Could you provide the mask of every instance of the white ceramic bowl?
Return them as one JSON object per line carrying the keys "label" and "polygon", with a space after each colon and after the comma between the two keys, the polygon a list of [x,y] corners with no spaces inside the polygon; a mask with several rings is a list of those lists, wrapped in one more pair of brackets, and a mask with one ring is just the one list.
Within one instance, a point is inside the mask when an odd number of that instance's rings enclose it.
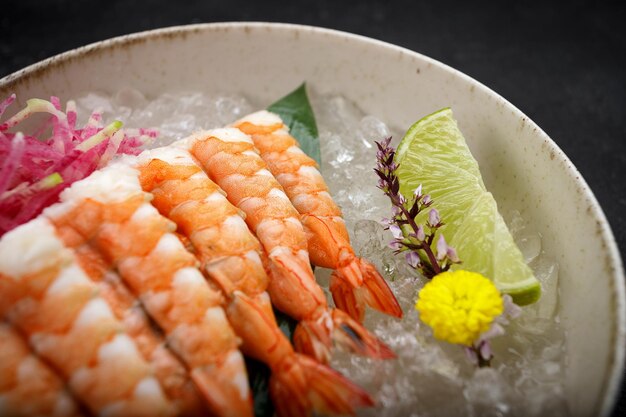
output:
{"label": "white ceramic bowl", "polygon": [[376,115],[396,128],[405,129],[418,118],[444,106],[451,106],[479,163],[487,184],[502,208],[515,207],[542,232],[544,249],[560,263],[560,316],[566,332],[566,350],[568,361],[565,386],[570,408],[575,416],[608,415],[617,396],[624,362],[625,334],[625,302],[624,273],[616,243],[604,215],[591,191],[570,161],[544,132],[511,104],[481,84],[453,69],[412,51],[363,37],[319,28],[265,23],[225,23],[170,28],[116,38],[68,52],[29,67],[0,80],[0,98],[16,92],[20,101],[32,97],[60,96],[64,100],[94,90],[112,93],[126,87],[133,87],[150,96],[176,89],[244,93],[253,99],[269,103],[306,79],[320,92],[340,93],[357,103],[367,113]]}

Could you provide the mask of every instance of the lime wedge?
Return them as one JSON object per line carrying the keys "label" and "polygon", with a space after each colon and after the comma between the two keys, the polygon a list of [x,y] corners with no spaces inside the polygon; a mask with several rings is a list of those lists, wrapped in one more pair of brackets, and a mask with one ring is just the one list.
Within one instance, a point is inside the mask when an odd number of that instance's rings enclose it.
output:
{"label": "lime wedge", "polygon": [[[430,194],[445,224],[441,229],[449,245],[455,248],[462,263],[455,265],[451,269],[463,269],[480,273],[492,280],[500,290],[511,295],[517,304],[524,305],[537,301],[541,293],[540,284],[527,264],[497,209],[497,205],[491,193],[486,190],[476,161],[473,157],[453,117],[451,109],[446,108],[420,119],[409,129],[398,147],[395,160],[399,167],[397,172],[400,182],[400,192],[409,200],[416,188],[421,184],[425,193]],[[417,221],[425,223],[427,212],[419,214]]]}

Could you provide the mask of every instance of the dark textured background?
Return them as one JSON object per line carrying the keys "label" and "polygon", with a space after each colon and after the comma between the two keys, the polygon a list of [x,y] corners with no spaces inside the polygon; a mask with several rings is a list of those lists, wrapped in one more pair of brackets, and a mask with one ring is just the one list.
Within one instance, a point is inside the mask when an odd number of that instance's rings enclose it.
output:
{"label": "dark textured background", "polygon": [[[368,36],[412,49],[445,63],[469,75],[501,94],[537,123],[564,150],[581,172],[600,202],[612,226],[623,257],[626,246],[626,32],[626,1],[568,1],[559,5],[544,1],[539,3],[499,1],[494,3],[393,1],[376,2],[328,0],[280,1],[196,1],[180,0],[163,3],[150,1],[65,1],[3,0],[0,4],[0,77],[40,60],[76,47],[115,36],[154,28],[191,23],[226,21],[271,21],[307,24],[337,29]],[[614,416],[626,415],[626,399],[623,392]]]}

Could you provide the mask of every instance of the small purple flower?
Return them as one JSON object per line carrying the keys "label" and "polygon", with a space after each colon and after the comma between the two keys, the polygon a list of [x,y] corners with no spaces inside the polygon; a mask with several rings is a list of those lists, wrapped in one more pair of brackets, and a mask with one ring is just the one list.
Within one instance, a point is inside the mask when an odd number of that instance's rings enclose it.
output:
{"label": "small purple flower", "polygon": [[406,198],[401,194],[398,195],[398,199],[400,203],[401,204],[405,204],[406,202]]}
{"label": "small purple flower", "polygon": [[418,241],[423,242],[426,238],[423,226],[421,225],[419,225],[416,233],[416,237]]}
{"label": "small purple flower", "polygon": [[458,263],[460,262],[460,260],[455,249],[452,247],[448,246],[446,253],[447,258],[451,261],[449,262]]}
{"label": "small purple flower", "polygon": [[437,247],[437,259],[440,261],[444,259],[447,255],[447,252],[448,246],[443,235],[444,234],[440,234],[439,239],[438,238],[436,249]]}
{"label": "small purple flower", "polygon": [[412,251],[408,251],[405,255],[406,262],[413,268],[417,268],[418,267],[420,263],[420,259],[418,254],[417,253]]}
{"label": "small purple flower", "polygon": [[485,332],[481,334],[480,339],[482,341],[486,341],[491,339],[505,334],[505,330],[501,325],[496,322],[493,322],[489,329]]}
{"label": "small purple flower", "polygon": [[422,196],[422,186],[421,184],[415,189],[414,194],[415,198],[418,199]]}
{"label": "small purple flower", "polygon": [[512,297],[508,294],[503,294],[504,311],[504,315],[511,319],[515,319],[520,316],[522,311],[521,307],[514,303]]}
{"label": "small purple flower", "polygon": [[473,348],[466,346],[465,345],[464,350],[464,351],[469,362],[473,364],[474,365],[478,365],[479,362],[477,353],[476,352]]}
{"label": "small purple flower", "polygon": [[493,357],[493,353],[491,347],[490,340],[494,338],[505,334],[505,330],[503,326],[509,323],[506,317],[508,309],[516,318],[520,313],[520,307],[514,304],[509,294],[502,295],[504,304],[504,312],[496,318],[487,331],[483,332],[473,346],[465,347],[464,350],[468,359],[471,363],[480,367],[489,366]]}
{"label": "small purple flower", "polygon": [[404,236],[403,235],[402,229],[397,225],[394,224],[389,227],[389,229],[395,239],[403,239]]}
{"label": "small purple flower", "polygon": [[492,352],[490,344],[488,341],[484,341],[480,343],[479,352],[479,353],[483,360],[489,362],[492,358]]}
{"label": "small purple flower", "polygon": [[476,366],[481,367],[490,366],[490,361],[492,360],[493,356],[490,344],[488,341],[480,341],[472,346],[465,346],[464,349],[465,354],[469,362]]}
{"label": "small purple flower", "polygon": [[518,318],[521,314],[522,310],[518,305],[513,302],[512,297],[508,294],[503,294],[502,297],[503,301],[504,309],[503,313],[495,319],[495,323],[497,323],[500,325],[509,325],[509,319],[514,319]]}
{"label": "small purple flower", "polygon": [[428,218],[428,224],[432,227],[436,227],[440,222],[440,217],[438,211],[438,210],[434,208],[430,210]]}
{"label": "small purple flower", "polygon": [[387,246],[393,250],[400,250],[402,246],[401,243],[395,240],[392,240]]}
{"label": "small purple flower", "polygon": [[430,195],[427,194],[426,196],[425,194],[422,200],[422,204],[427,205],[429,205],[431,202],[432,201]]}

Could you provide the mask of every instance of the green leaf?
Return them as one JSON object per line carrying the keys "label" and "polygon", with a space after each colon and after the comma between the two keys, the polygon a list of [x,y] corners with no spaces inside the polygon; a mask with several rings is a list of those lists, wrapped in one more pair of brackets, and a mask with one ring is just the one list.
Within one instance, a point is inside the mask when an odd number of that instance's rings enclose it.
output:
{"label": "green leaf", "polygon": [[298,140],[301,149],[321,166],[321,156],[319,140],[319,136],[314,114],[307,95],[305,82],[296,89],[284,97],[280,99],[268,107],[269,111],[277,114],[282,118],[284,123],[289,127],[291,135]]}
{"label": "green leaf", "polygon": [[276,321],[279,327],[288,340],[293,341],[293,334],[298,322],[294,319],[279,311],[274,308],[274,312],[276,319]]}
{"label": "green leaf", "polygon": [[269,368],[264,364],[251,358],[247,357],[245,359],[249,382],[253,397],[255,417],[272,417],[274,414],[274,408],[269,395],[269,380],[271,372]]}

